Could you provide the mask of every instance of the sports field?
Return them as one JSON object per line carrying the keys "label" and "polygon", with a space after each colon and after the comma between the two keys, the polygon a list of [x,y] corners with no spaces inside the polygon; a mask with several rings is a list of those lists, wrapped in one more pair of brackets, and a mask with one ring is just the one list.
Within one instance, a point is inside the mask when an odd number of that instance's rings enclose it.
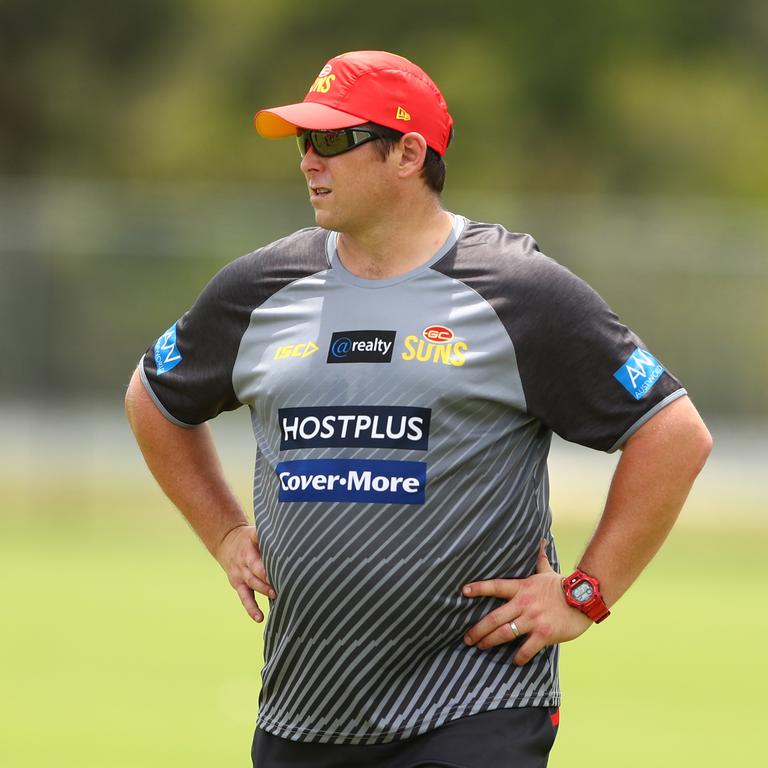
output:
{"label": "sports field", "polygon": [[[0,485],[0,576],[4,622],[0,642],[3,716],[0,737],[0,767],[31,768],[54,765],[87,768],[246,766],[255,714],[261,653],[261,629],[247,618],[218,567],[152,485],[131,472],[106,479],[97,473],[59,472],[54,468],[31,486],[29,476],[5,476]],[[768,545],[768,530],[757,509],[753,517],[740,515],[734,528],[727,526],[728,508],[706,509],[707,499],[698,501],[704,525],[688,513],[650,569],[616,608],[612,618],[562,650],[563,707],[560,733],[550,764],[556,768],[583,768],[692,765],[698,768],[754,765],[766,706],[763,697],[767,676],[764,650],[766,634],[764,561]],[[572,564],[590,528],[586,515],[570,514],[555,526],[563,563]]]}

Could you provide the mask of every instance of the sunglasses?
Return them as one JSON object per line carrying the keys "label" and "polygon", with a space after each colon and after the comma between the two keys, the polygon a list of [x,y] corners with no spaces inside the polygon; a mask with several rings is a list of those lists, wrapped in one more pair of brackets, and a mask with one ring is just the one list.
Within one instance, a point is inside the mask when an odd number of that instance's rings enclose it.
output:
{"label": "sunglasses", "polygon": [[359,128],[347,128],[331,130],[304,130],[297,133],[297,142],[302,159],[306,154],[310,144],[318,155],[324,157],[329,157],[341,154],[365,143],[381,138],[379,134],[367,129]]}

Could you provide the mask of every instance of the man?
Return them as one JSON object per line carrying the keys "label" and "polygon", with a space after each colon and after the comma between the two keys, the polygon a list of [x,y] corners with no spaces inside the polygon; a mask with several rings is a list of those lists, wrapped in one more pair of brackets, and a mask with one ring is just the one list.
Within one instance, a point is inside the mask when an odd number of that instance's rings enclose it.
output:
{"label": "man", "polygon": [[[257,112],[256,129],[266,137],[296,136],[317,227],[302,230],[229,264],[209,284],[192,308],[148,350],[128,387],[128,416],[150,469],[228,575],[250,617],[264,619],[254,593],[270,597],[262,691],[252,757],[257,768],[292,766],[545,766],[558,723],[557,648],[602,620],[662,545],[710,448],[710,436],[682,387],[586,284],[539,252],[533,238],[448,213],[439,202],[453,122],[439,89],[420,68],[393,53],[362,51],[333,57],[319,73],[303,102]],[[575,573],[560,577],[550,526],[546,461],[552,431],[594,449],[622,450],[602,517]],[[205,421],[242,404],[248,404],[258,449],[254,488],[255,526],[251,526],[227,487]]]}

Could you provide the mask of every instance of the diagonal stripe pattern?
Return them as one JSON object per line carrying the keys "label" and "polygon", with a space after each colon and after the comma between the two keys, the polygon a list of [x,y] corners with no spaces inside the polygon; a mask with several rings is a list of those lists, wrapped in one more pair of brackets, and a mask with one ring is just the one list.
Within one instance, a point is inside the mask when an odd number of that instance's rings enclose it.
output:
{"label": "diagonal stripe pattern", "polygon": [[[376,744],[423,733],[452,719],[501,707],[556,705],[559,701],[556,649],[547,649],[522,669],[511,662],[519,642],[484,652],[464,646],[463,633],[498,603],[493,598],[467,599],[459,593],[464,582],[491,577],[525,577],[534,571],[538,540],[548,537],[553,564],[557,560],[550,534],[546,464],[550,433],[526,413],[512,342],[492,309],[475,291],[453,278],[428,268],[388,291],[372,291],[348,281],[332,256],[332,268],[291,284],[255,310],[242,342],[234,376],[240,400],[251,405],[252,424],[258,448],[254,485],[255,516],[266,566],[278,594],[267,624],[259,725],[269,733],[290,739],[328,743]],[[276,466],[299,459],[308,466],[354,465],[354,461],[427,462],[426,502],[420,505],[318,500],[281,502]],[[319,438],[309,447],[280,449],[282,436],[278,409],[317,409],[316,423],[340,405],[355,412],[396,406],[431,410],[428,450],[337,444],[325,446]],[[357,328],[396,332],[392,363],[324,364],[329,339],[337,331]],[[406,337],[416,349],[420,330],[436,323],[449,327],[468,346],[465,365],[445,364],[450,357],[422,344],[418,359],[406,360]],[[275,345],[314,342],[321,348],[316,355],[274,361]]]}

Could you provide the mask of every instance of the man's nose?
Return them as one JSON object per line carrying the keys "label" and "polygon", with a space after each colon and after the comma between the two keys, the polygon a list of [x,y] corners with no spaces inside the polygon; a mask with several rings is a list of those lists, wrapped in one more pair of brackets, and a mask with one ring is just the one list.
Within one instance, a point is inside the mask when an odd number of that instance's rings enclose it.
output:
{"label": "man's nose", "polygon": [[318,155],[311,143],[312,142],[307,141],[305,153],[301,160],[300,167],[303,172],[306,173],[311,170],[318,170],[322,163],[322,159],[320,155]]}

